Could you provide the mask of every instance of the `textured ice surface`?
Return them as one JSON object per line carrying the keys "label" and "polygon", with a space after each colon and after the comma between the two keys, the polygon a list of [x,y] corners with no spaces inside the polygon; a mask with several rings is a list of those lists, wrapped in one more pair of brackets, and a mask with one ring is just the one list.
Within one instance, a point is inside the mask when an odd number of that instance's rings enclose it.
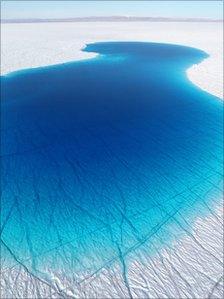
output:
{"label": "textured ice surface", "polygon": [[[188,237],[178,242],[178,246],[169,247],[159,252],[154,259],[150,259],[145,251],[139,258],[144,262],[139,265],[136,261],[132,268],[132,273],[135,278],[129,278],[133,285],[133,289],[134,297],[159,298],[222,298],[223,294],[223,282],[222,267],[223,263],[222,259],[223,255],[222,238],[223,233],[221,224],[222,220],[222,213],[215,219],[205,219],[205,221],[197,221],[195,226],[196,228],[192,235],[188,231]],[[208,238],[214,242],[212,246],[208,244]],[[144,281],[146,281],[147,287],[144,288]],[[220,227],[218,231],[214,228],[217,226]],[[196,232],[198,228],[201,233]],[[210,232],[213,228],[213,233]],[[148,274],[141,274],[146,272]]]}
{"label": "textured ice surface", "polygon": [[[222,261],[216,254],[193,237],[191,223],[200,208],[200,215],[206,215],[209,199],[220,197],[222,142],[221,102],[196,88],[185,79],[184,70],[207,56],[198,50],[178,46],[138,43],[103,43],[88,46],[85,51],[102,53],[97,59],[42,69],[15,73],[2,79],[3,104],[2,109],[3,201],[2,241],[4,265],[3,273],[4,293],[12,297],[11,289],[6,292],[6,285],[10,280],[21,285],[20,297],[43,296],[120,297],[147,297],[196,296],[220,293],[220,278]],[[206,276],[209,282],[203,283],[202,290],[182,275],[177,261],[173,264],[162,251],[184,235],[188,235],[203,251],[202,261],[206,259],[214,264],[214,273]],[[200,274],[200,285],[205,272],[197,268]],[[165,275],[157,274],[157,266]],[[178,275],[179,283],[171,276]]]}
{"label": "textured ice surface", "polygon": [[[210,217],[203,218],[194,223],[195,230],[186,237],[175,242],[172,247],[166,247],[152,258],[148,254],[147,250],[136,253],[135,260],[128,266],[127,277],[132,297],[137,298],[215,298],[223,298],[223,270],[222,266],[223,250],[222,238],[223,236],[223,215],[221,210],[215,210]],[[129,298],[128,290],[124,283],[121,267],[119,263],[115,263],[112,267],[105,267],[94,273],[81,277],[73,272],[73,279],[68,279],[65,271],[61,270],[55,272],[50,269],[46,269],[51,275],[51,282],[41,281],[21,265],[10,267],[6,266],[3,260],[2,283],[2,298],[114,298]]]}

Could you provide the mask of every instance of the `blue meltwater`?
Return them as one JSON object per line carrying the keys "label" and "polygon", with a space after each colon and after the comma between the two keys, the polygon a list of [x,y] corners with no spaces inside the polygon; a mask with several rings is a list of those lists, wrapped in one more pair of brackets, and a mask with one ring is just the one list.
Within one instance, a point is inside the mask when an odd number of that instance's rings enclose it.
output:
{"label": "blue meltwater", "polygon": [[66,64],[15,72],[1,77],[2,106],[1,111],[1,150],[2,214],[1,219],[2,241],[2,254],[10,267],[24,266],[40,278],[51,278],[47,269],[63,271],[68,275],[75,273],[94,273],[103,267],[108,267],[117,261],[134,259],[137,250],[146,249],[149,255],[166,245],[172,246],[172,242],[190,231],[195,217],[206,215],[206,206],[213,207],[212,202],[219,200],[222,190],[222,104],[220,100],[195,86],[186,78],[186,70],[206,58],[207,54],[199,50],[181,46],[165,44],[132,42],[106,42],[87,45],[84,51],[99,53],[95,58]]}

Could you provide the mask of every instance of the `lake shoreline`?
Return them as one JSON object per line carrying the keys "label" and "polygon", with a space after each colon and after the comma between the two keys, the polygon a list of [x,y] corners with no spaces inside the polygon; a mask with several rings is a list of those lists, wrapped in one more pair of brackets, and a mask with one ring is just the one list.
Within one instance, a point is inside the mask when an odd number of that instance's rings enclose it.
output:
{"label": "lake shoreline", "polygon": [[[209,57],[200,63],[191,67],[187,72],[188,78],[197,86],[223,100],[223,80],[222,76],[223,70],[222,51],[223,53],[222,39],[222,23],[174,23],[156,23],[138,22],[133,24],[123,23],[106,23],[100,22],[94,23],[76,23],[49,23],[43,24],[39,23],[25,24],[2,24],[2,50],[1,73],[3,75],[22,69],[32,68],[57,64],[84,59],[93,58],[96,54],[83,52],[82,49],[88,43],[92,43],[100,41],[133,41],[156,42],[168,43],[198,48],[209,54]],[[98,30],[105,27],[105,33],[98,35]],[[42,41],[36,34],[37,31],[42,33],[43,36]],[[58,41],[54,34],[54,30],[58,30]],[[92,38],[87,33],[89,30],[96,37]],[[133,29],[133,34],[128,33],[129,27]],[[144,27],[148,33],[140,32]],[[217,30],[214,36],[212,28]],[[39,57],[36,57],[36,51],[39,51]],[[29,35],[29,40],[22,39]],[[83,32],[83,37],[80,36],[79,31]],[[170,34],[174,29],[178,32]],[[42,43],[48,40],[48,45]],[[59,35],[63,35],[63,31],[65,32],[64,37]],[[203,29],[208,27],[207,31]],[[24,54],[24,46],[26,50]]]}

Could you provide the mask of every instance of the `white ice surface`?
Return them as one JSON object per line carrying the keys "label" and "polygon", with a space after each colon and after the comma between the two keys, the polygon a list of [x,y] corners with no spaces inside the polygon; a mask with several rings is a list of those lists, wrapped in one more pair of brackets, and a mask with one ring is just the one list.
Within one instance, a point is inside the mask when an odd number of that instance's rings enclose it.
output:
{"label": "white ice surface", "polygon": [[[137,298],[223,298],[223,210],[220,206],[220,200],[217,200],[216,208],[209,206],[210,211],[206,217],[199,218],[194,222],[192,231],[188,231],[185,237],[176,240],[172,246],[166,246],[151,258],[146,249],[137,252],[133,261],[128,267],[127,277],[128,289],[124,279],[119,261],[112,266],[103,268],[95,274],[83,273],[83,280],[79,273],[71,279],[62,269],[56,273],[52,272],[50,268],[45,269],[51,277],[50,281],[40,279],[32,274],[21,264],[16,263],[12,260],[12,267],[5,262],[3,251],[1,281],[2,287],[1,298],[127,298],[131,297]],[[179,44],[199,48],[210,54],[209,58],[187,70],[190,80],[205,90],[217,96],[222,98],[222,24],[214,23],[145,23],[63,23],[29,24],[2,24],[2,31],[1,72],[4,74],[21,69],[60,63],[91,57],[96,54],[80,52],[80,49],[87,43],[99,41],[112,41],[116,40],[160,42]]]}

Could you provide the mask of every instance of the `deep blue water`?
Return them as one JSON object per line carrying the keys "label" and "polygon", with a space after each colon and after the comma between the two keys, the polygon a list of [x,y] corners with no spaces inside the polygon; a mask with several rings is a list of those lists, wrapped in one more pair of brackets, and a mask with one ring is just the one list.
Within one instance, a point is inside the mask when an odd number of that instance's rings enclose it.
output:
{"label": "deep blue water", "polygon": [[2,124],[1,128],[2,146],[2,238],[5,258],[13,257],[11,265],[16,265],[19,260],[32,271],[41,271],[39,275],[44,277],[43,264],[57,269],[68,268],[69,273],[88,270],[94,271],[116,259],[120,260],[131,255],[133,259],[136,249],[147,246],[149,254],[156,245],[160,247],[176,238],[180,237],[182,229],[173,234],[174,227],[188,226],[183,218],[188,217],[193,220],[195,216],[202,215],[202,204],[209,204],[212,198],[218,198],[221,192],[222,168],[222,104],[220,100],[204,92],[187,80],[185,72],[192,64],[198,63],[207,57],[207,54],[196,49],[173,45],[135,42],[107,42],[87,45],[84,51],[100,53],[96,58],[60,65],[16,72],[1,78],[2,104]]}

